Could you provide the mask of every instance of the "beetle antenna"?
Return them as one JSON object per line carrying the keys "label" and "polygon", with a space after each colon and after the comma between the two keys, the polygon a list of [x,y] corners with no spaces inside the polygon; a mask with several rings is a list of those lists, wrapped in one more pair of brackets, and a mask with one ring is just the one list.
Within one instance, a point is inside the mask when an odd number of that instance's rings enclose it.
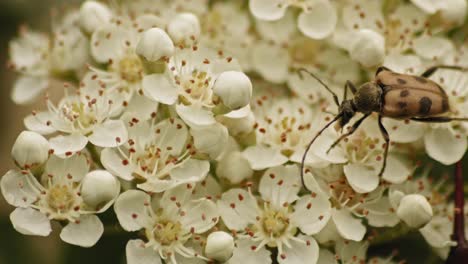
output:
{"label": "beetle antenna", "polygon": [[301,171],[301,180],[302,184],[306,190],[308,190],[305,184],[304,177],[304,171],[305,161],[307,154],[310,149],[312,145],[315,141],[322,133],[325,130],[333,123],[339,119],[344,114],[340,113],[337,115],[328,123],[319,131],[309,143],[307,146],[302,158],[300,169]]}
{"label": "beetle antenna", "polygon": [[300,68],[297,70],[300,77],[302,80],[302,72],[306,72],[307,73],[312,77],[318,81],[323,87],[332,94],[335,103],[339,108],[340,104],[338,98],[338,97],[323,81],[311,72],[304,68]]}

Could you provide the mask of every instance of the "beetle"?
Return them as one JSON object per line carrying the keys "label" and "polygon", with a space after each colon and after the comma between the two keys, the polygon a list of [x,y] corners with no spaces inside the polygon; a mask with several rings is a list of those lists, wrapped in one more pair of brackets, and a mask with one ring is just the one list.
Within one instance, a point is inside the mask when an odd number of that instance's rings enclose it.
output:
{"label": "beetle", "polygon": [[[440,116],[450,110],[448,96],[441,86],[428,78],[432,75],[439,69],[449,69],[467,71],[468,69],[458,66],[442,65],[438,65],[429,68],[419,76],[397,73],[387,68],[382,66],[377,69],[374,79],[363,84],[358,88],[349,80],[346,82],[342,101],[340,104],[336,94],[319,78],[305,68],[301,68],[296,71],[302,79],[302,73],[305,72],[318,81],[326,90],[332,94],[334,102],[338,107],[339,113],[317,133],[307,146],[302,158],[301,165],[301,180],[304,187],[304,169],[306,156],[315,140],[332,124],[337,121],[341,128],[348,124],[350,120],[354,117],[356,113],[361,113],[364,115],[353,123],[349,130],[338,138],[328,149],[327,153],[347,137],[353,134],[366,118],[373,113],[378,113],[378,125],[385,142],[383,162],[379,175],[382,176],[386,166],[389,144],[390,140],[389,135],[382,122],[382,118],[407,119],[419,122],[439,123],[455,121],[468,121],[468,118],[464,118]],[[347,94],[349,88],[352,92],[353,98],[347,100]]]}

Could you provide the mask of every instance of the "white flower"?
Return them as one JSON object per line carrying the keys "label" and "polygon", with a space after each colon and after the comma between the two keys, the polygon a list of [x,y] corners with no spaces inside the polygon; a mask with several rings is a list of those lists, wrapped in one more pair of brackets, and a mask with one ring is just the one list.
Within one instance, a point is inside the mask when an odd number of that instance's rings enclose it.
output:
{"label": "white flower", "polygon": [[191,186],[181,186],[164,193],[161,199],[153,199],[147,194],[141,191],[134,190],[130,190],[120,195],[115,204],[114,208],[121,226],[127,231],[135,231],[143,229],[146,242],[142,240],[130,240],[127,244],[126,252],[128,264],[141,263],[142,259],[152,260],[152,263],[161,263],[161,259],[165,259],[166,263],[177,264],[176,257],[181,256],[187,258],[200,258],[205,259],[200,252],[195,251],[188,243],[198,234],[204,233],[213,227],[218,222],[218,216],[216,205],[211,201],[204,198],[195,200],[190,193]]}
{"label": "white flower", "polygon": [[[311,235],[318,233],[325,225],[330,217],[330,202],[320,193],[300,197],[297,195],[300,189],[299,171],[296,165],[280,166],[267,170],[260,181],[259,190],[262,200],[258,200],[252,193],[241,189],[232,189],[224,193],[218,203],[218,207],[224,224],[231,230],[236,232],[239,238],[248,238],[255,243],[250,250],[261,250],[265,245],[278,248],[278,263],[302,263],[303,259],[309,259],[311,263],[316,263],[318,256],[318,246],[314,239]],[[306,235],[295,236],[298,228]],[[238,254],[249,254],[249,249],[247,252]]]}
{"label": "white flower", "polygon": [[236,71],[225,71],[219,75],[213,87],[213,91],[215,95],[219,96],[223,104],[232,110],[236,110],[248,105],[251,99],[252,95],[252,84],[249,77],[242,72]]}
{"label": "white flower", "polygon": [[189,44],[195,40],[199,38],[200,33],[201,29],[200,28],[200,24],[197,16],[193,14],[189,13],[182,13],[178,14],[170,20],[167,26],[167,31],[168,33],[176,44]]}
{"label": "white flower", "polygon": [[[11,170],[1,178],[1,187],[2,193],[8,203],[17,207],[10,217],[15,229],[22,234],[31,235],[47,236],[51,231],[50,220],[67,221],[67,225],[62,230],[60,236],[62,240],[68,243],[84,247],[91,247],[97,242],[104,230],[103,225],[95,213],[103,212],[110,207],[120,191],[120,185],[117,179],[110,174],[101,172],[101,176],[105,175],[107,183],[102,185],[102,180],[95,177],[96,172],[88,172],[89,163],[84,155],[76,155],[67,159],[62,159],[51,155],[39,182],[30,172],[23,173],[16,170]],[[94,197],[88,196],[92,192]],[[95,188],[96,184],[100,188]],[[86,197],[82,196],[83,192]]]}
{"label": "white flower", "polygon": [[431,206],[425,197],[421,195],[417,194],[411,194],[403,197],[401,200],[396,213],[407,225],[413,228],[419,228],[423,226],[428,223],[431,219],[433,214]]}
{"label": "white flower", "polygon": [[[421,0],[412,0],[412,3],[421,9],[425,12],[429,14],[435,14],[438,10],[441,16],[449,26],[458,26],[462,25],[466,17],[467,2],[464,0],[451,0],[443,1]],[[445,24],[441,23],[443,26]]]}
{"label": "white flower", "polygon": [[384,61],[385,55],[385,41],[383,37],[379,34],[371,30],[363,29],[356,32],[357,33],[353,36],[357,39],[352,40],[352,44],[351,44],[349,49],[350,55],[353,60],[357,61],[366,67],[371,67],[379,65]]}
{"label": "white flower", "polygon": [[260,19],[271,21],[280,19],[285,15],[286,11],[289,6],[295,6],[303,9],[298,18],[298,27],[301,32],[307,36],[314,39],[321,39],[325,38],[331,34],[335,28],[337,21],[337,16],[335,8],[328,0],[308,0],[304,1],[290,0],[249,0],[249,6],[250,10],[254,16]]}
{"label": "white flower", "polygon": [[132,125],[129,129],[129,141],[120,147],[103,149],[101,156],[101,161],[104,167],[117,176],[127,181],[134,179],[140,181],[137,187],[149,192],[161,192],[179,185],[202,181],[206,176],[209,170],[209,162],[191,158],[191,150],[187,148],[188,134],[188,130],[184,123],[179,119],[174,119],[166,119],[156,124],[151,124],[148,122],[141,122]]}
{"label": "white flower", "polygon": [[88,33],[92,33],[96,29],[104,24],[109,23],[112,17],[112,13],[107,6],[99,2],[93,1],[86,1],[81,5],[79,15],[80,13],[80,24],[84,31]]}
{"label": "white flower", "polygon": [[147,60],[151,62],[157,61],[163,58],[168,58],[173,55],[174,49],[174,45],[172,41],[164,30],[157,28],[151,28],[144,32],[136,46],[136,54],[143,56]]}
{"label": "white flower", "polygon": [[29,131],[22,131],[16,140],[12,148],[11,154],[15,162],[20,168],[25,169],[33,169],[39,167],[47,161],[49,154],[49,144],[47,140],[41,135],[35,132]]}
{"label": "white flower", "polygon": [[225,232],[221,231],[216,231],[208,235],[206,244],[205,249],[205,253],[208,258],[218,261],[222,262],[226,262],[232,257],[234,249],[234,241],[233,237],[229,234]]}

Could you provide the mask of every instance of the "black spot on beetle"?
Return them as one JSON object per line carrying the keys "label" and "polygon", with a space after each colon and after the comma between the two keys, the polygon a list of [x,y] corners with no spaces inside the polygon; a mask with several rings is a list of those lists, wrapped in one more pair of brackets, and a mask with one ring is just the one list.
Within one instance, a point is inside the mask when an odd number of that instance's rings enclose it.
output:
{"label": "black spot on beetle", "polygon": [[416,81],[418,81],[418,82],[423,84],[428,83],[428,80],[422,77],[417,76],[413,76]]}
{"label": "black spot on beetle", "polygon": [[400,93],[400,97],[406,97],[411,93],[409,91],[405,89],[406,90],[402,90]]}
{"label": "black spot on beetle", "polygon": [[399,78],[397,78],[397,80],[398,84],[403,85],[407,83],[407,81],[403,79]]}
{"label": "black spot on beetle", "polygon": [[432,102],[430,98],[426,97],[422,97],[419,101],[419,106],[420,106],[419,110],[419,114],[424,116],[429,114],[432,104]]}
{"label": "black spot on beetle", "polygon": [[400,109],[407,108],[407,103],[405,102],[401,102],[401,101],[397,103]]}

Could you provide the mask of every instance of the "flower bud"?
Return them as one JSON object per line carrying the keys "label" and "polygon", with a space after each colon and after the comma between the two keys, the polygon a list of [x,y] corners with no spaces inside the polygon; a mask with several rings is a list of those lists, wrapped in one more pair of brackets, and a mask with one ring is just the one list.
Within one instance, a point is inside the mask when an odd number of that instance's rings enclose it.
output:
{"label": "flower bud", "polygon": [[142,56],[147,60],[151,62],[157,61],[163,57],[169,57],[173,55],[174,49],[174,45],[172,41],[165,31],[158,28],[150,28],[142,34],[141,38],[137,44],[136,49],[136,53],[141,56]]}
{"label": "flower bud", "polygon": [[366,67],[370,67],[382,64],[385,57],[385,41],[382,35],[376,32],[367,29],[363,29],[358,31],[354,36],[356,38],[351,45],[351,47],[349,50],[351,58]]}
{"label": "flower bud", "polygon": [[231,184],[237,184],[253,175],[253,171],[250,166],[249,162],[245,159],[241,153],[242,152],[234,151],[223,156],[218,165],[216,169],[216,173],[219,177],[227,179]]}
{"label": "flower bud", "polygon": [[119,193],[120,189],[120,182],[111,174],[105,170],[97,170],[89,172],[82,180],[81,194],[83,199],[85,203],[93,209],[99,210],[106,206],[109,202],[116,198]]}
{"label": "flower bud", "polygon": [[112,14],[108,7],[101,3],[94,1],[85,1],[81,6],[79,13],[79,21],[82,28],[85,32],[90,33],[94,32],[95,29],[102,25],[107,23],[111,21]]}
{"label": "flower bud", "polygon": [[225,106],[226,106],[232,110],[235,110],[245,106],[250,102],[252,95],[252,84],[250,80],[243,72],[237,71],[227,71],[220,74],[215,83],[213,90],[216,95],[220,97]]}
{"label": "flower bud", "polygon": [[191,38],[198,38],[200,34],[200,24],[198,18],[194,15],[190,13],[183,13],[175,16],[169,23],[167,27],[167,31],[175,43],[182,43],[187,41]]}
{"label": "flower bud", "polygon": [[425,197],[419,194],[410,194],[405,196],[401,199],[400,204],[397,210],[397,214],[399,218],[403,220],[409,227],[416,228],[420,228],[427,224],[431,219],[433,215],[432,207],[431,206]]}
{"label": "flower bud", "polygon": [[12,156],[18,166],[24,169],[29,169],[34,168],[40,166],[48,159],[49,147],[49,142],[41,135],[35,132],[29,131],[23,131],[17,138],[13,146],[11,153]]}
{"label": "flower bud", "polygon": [[216,231],[208,235],[205,249],[205,253],[207,257],[213,260],[219,261],[219,262],[223,263],[227,261],[232,257],[234,248],[234,242],[233,237],[229,234],[225,232],[221,231]]}

